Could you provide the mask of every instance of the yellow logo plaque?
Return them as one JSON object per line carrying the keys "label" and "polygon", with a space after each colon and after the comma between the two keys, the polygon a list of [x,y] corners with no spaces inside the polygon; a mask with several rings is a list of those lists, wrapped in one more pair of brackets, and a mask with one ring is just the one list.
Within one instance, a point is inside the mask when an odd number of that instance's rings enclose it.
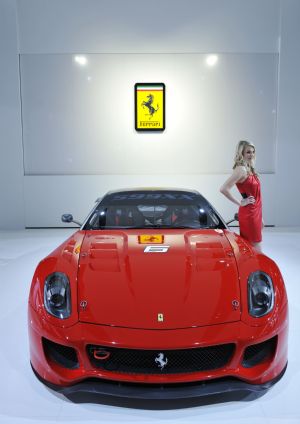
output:
{"label": "yellow logo plaque", "polygon": [[164,321],[164,317],[162,313],[158,313],[158,322],[163,322]]}
{"label": "yellow logo plaque", "polygon": [[145,234],[143,235],[139,235],[138,238],[140,244],[162,244],[164,240],[164,236],[163,235],[151,234],[149,235]]}
{"label": "yellow logo plaque", "polygon": [[135,83],[135,129],[138,131],[163,131],[165,128],[165,87],[164,83]]}

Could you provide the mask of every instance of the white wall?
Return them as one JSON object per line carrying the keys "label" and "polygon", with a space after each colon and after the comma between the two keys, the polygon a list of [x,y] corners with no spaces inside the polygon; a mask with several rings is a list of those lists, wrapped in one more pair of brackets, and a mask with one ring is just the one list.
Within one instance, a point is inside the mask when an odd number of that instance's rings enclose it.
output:
{"label": "white wall", "polygon": [[281,48],[280,49],[280,70],[278,128],[277,169],[272,187],[273,197],[276,202],[276,208],[275,221],[277,225],[283,225],[287,226],[292,225],[299,226],[300,210],[299,185],[300,181],[299,161],[300,155],[300,121],[299,117],[300,105],[300,50],[299,46],[300,34],[300,0],[282,0]]}
{"label": "white wall", "polygon": [[[68,54],[22,54],[20,65],[22,85],[23,137],[25,175],[41,175],[170,174],[225,174],[228,168],[224,161],[229,151],[234,152],[237,139],[244,138],[254,140],[259,153],[258,164],[261,173],[274,172],[275,162],[278,55],[269,53],[219,54],[214,56],[218,59],[214,66],[207,65],[209,55],[203,54],[87,54],[80,57],[85,60],[84,66],[75,61],[76,56]],[[134,86],[136,81],[147,82],[163,82],[166,87],[166,128],[164,132],[136,132],[134,126]],[[155,96],[152,104],[156,107]]]}
{"label": "white wall", "polygon": [[[103,53],[280,53],[279,78],[277,161],[275,174],[263,174],[264,215],[268,224],[297,226],[300,213],[300,203],[294,195],[295,182],[299,180],[296,161],[299,156],[299,120],[297,114],[299,103],[299,81],[300,53],[298,48],[300,8],[300,2],[296,0],[205,0],[189,0],[183,1],[171,0],[151,1],[151,17],[147,3],[144,8],[139,0],[17,0],[19,47],[19,54]],[[56,176],[24,176],[25,192],[25,226],[60,226],[59,215],[69,210],[81,220],[86,215],[94,199],[109,189],[128,186],[157,185],[188,187],[199,189],[215,205],[225,218],[229,218],[236,208],[218,193],[218,188],[227,175],[115,175]],[[0,159],[3,163],[6,176],[10,172],[20,177],[24,172],[22,163],[15,160],[22,157],[21,135],[17,135],[14,144],[17,148],[15,155],[7,160]],[[7,57],[15,57],[17,28],[14,21],[6,19],[5,36],[15,41],[4,48]],[[3,214],[2,223],[12,221],[16,226],[21,220],[13,214],[17,201]],[[0,1],[0,16],[13,10],[13,1]],[[7,137],[12,127],[20,128],[19,117],[16,113],[13,120],[15,125],[5,126],[3,134]],[[225,167],[230,173],[233,152],[229,151],[224,158]],[[17,71],[12,59],[8,64],[10,77]],[[7,189],[2,185],[0,195],[7,196]],[[1,76],[0,87],[5,87],[5,82]],[[11,100],[10,96],[3,99],[5,104]],[[6,120],[0,117],[0,123],[4,124]],[[13,88],[18,91],[18,83]],[[1,137],[1,148],[4,143]]]}
{"label": "white wall", "polygon": [[1,0],[0,3],[0,149],[0,229],[5,229],[24,228],[23,168],[20,103],[19,80],[19,61],[17,39],[17,32],[15,2],[10,0]]}
{"label": "white wall", "polygon": [[223,53],[238,52],[276,52],[278,48],[279,12],[279,0],[152,0],[147,2],[138,0],[17,0],[18,8],[20,36],[20,52],[40,54],[51,53],[171,53],[194,52],[201,53],[214,52]]}

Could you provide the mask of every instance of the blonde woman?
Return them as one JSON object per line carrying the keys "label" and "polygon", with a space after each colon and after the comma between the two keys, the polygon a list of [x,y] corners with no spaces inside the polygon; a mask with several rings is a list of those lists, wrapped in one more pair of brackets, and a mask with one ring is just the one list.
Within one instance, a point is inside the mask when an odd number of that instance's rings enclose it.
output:
{"label": "blonde woman", "polygon": [[[220,192],[232,202],[239,206],[238,214],[240,229],[240,235],[249,241],[255,248],[259,252],[261,252],[262,230],[263,225],[262,214],[262,203],[261,196],[260,181],[255,169],[255,146],[248,141],[242,140],[237,145],[232,175],[227,179],[220,189]],[[232,195],[231,190],[235,183],[242,197],[241,199],[237,199]]]}

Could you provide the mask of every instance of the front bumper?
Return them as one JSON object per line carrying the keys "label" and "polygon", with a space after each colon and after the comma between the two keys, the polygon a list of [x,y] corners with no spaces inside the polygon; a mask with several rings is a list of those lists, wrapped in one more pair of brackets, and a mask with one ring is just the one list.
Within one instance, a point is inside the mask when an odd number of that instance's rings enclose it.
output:
{"label": "front bumper", "polygon": [[[79,322],[68,328],[54,326],[40,316],[33,308],[29,305],[29,323],[30,355],[32,367],[39,378],[50,387],[67,395],[73,393],[88,393],[145,399],[154,399],[189,398],[236,391],[247,391],[252,392],[265,391],[283,376],[287,362],[287,345],[288,319],[287,304],[264,326],[252,327],[240,321],[221,325],[175,330],[146,330],[122,328],[88,324]],[[170,374],[166,375],[154,374],[134,374],[103,370],[93,366],[86,353],[86,345],[91,344],[131,349],[152,349],[168,351],[170,349],[188,349],[211,346],[233,342],[236,346],[234,354],[227,365],[215,370],[178,374]],[[46,357],[44,352],[42,338],[50,340],[56,343],[71,347],[76,350],[79,364],[77,368],[71,369],[65,368]],[[243,361],[244,353],[248,346],[263,342],[274,337],[277,338],[276,350],[273,356],[252,367],[243,367]]]}
{"label": "front bumper", "polygon": [[247,392],[251,393],[262,394],[269,389],[281,379],[287,369],[287,363],[283,370],[277,377],[270,381],[263,384],[250,384],[243,381],[231,378],[226,378],[192,383],[160,385],[156,384],[134,384],[114,382],[107,380],[86,380],[70,386],[60,386],[52,384],[45,380],[32,368],[35,374],[40,381],[50,388],[68,397],[79,395],[85,395],[112,396],[120,398],[124,398],[148,400],[158,400],[181,399],[196,398],[219,394],[226,394],[234,392]]}

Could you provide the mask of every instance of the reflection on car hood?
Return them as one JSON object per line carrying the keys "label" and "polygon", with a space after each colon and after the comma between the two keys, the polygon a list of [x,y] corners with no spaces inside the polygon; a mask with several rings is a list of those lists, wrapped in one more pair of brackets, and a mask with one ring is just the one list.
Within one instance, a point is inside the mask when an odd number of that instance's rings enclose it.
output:
{"label": "reflection on car hood", "polygon": [[[88,231],[82,244],[78,277],[78,287],[79,303],[84,300],[86,307],[80,310],[79,316],[81,321],[93,323],[135,328],[155,328],[163,329],[182,328],[236,321],[240,319],[240,309],[233,306],[233,302],[239,302],[240,294],[237,269],[232,249],[222,230],[163,230],[159,234],[163,236],[163,243],[159,245],[151,243],[141,244],[139,237],[140,231],[129,230],[127,231]],[[148,235],[157,235],[156,231],[152,230]]]}

